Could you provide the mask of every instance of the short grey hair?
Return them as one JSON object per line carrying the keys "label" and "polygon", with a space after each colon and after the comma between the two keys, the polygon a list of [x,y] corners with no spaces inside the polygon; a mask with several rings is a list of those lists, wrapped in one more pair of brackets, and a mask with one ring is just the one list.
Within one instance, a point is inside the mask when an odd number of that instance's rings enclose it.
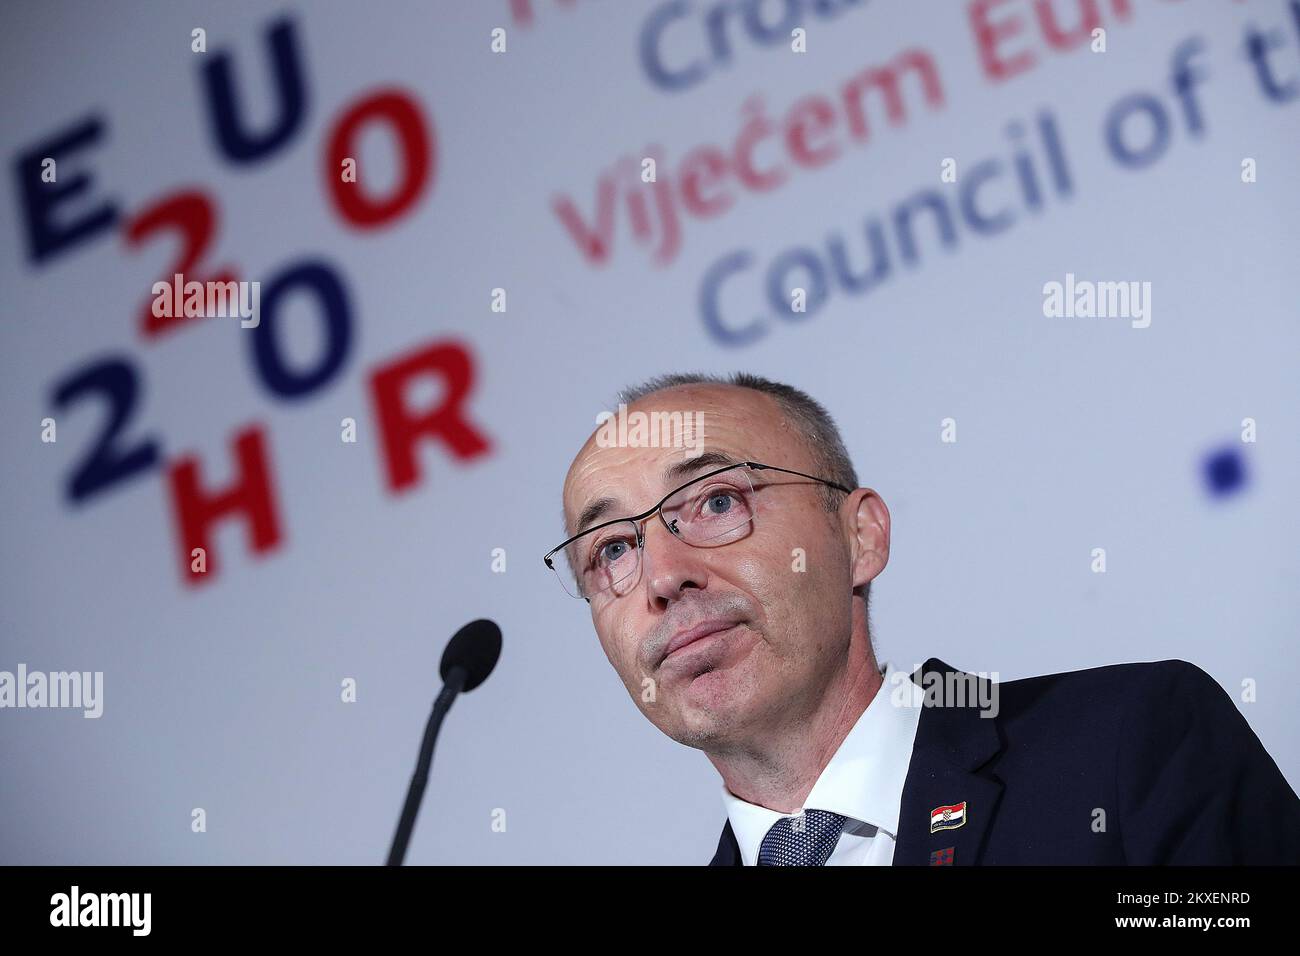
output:
{"label": "short grey hair", "polygon": [[[685,385],[729,385],[753,390],[770,396],[775,399],[783,413],[803,438],[813,460],[817,477],[832,480],[850,489],[858,488],[858,477],[835,422],[823,406],[805,392],[792,386],[749,373],[739,372],[728,376],[700,373],[680,373],[657,376],[620,391],[618,401],[627,405],[659,391]],[[845,494],[828,486],[822,486],[823,499],[828,511],[837,510]],[[770,462],[776,466],[784,463]]]}

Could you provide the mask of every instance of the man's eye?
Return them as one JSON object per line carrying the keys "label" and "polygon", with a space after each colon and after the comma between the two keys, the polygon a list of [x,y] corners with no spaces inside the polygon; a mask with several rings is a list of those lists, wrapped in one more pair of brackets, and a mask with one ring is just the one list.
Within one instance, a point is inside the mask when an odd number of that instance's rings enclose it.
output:
{"label": "man's eye", "polygon": [[716,514],[722,514],[727,512],[731,509],[733,502],[733,496],[728,493],[716,493],[711,495],[708,502],[708,506],[711,511]]}
{"label": "man's eye", "polygon": [[606,565],[617,561],[626,554],[629,546],[627,541],[620,540],[612,540],[599,545],[596,551],[596,564],[601,565]]}
{"label": "man's eye", "polygon": [[703,516],[708,517],[727,515],[744,502],[735,490],[726,489],[719,489],[711,492],[704,497],[701,509]]}

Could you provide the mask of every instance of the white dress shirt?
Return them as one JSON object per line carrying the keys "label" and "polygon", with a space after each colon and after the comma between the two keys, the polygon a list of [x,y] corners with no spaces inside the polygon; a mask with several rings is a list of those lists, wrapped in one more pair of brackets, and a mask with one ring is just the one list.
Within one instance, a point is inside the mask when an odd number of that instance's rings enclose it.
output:
{"label": "white dress shirt", "polygon": [[[830,811],[847,817],[843,831],[826,865],[891,865],[897,836],[902,792],[910,764],[925,691],[886,662],[883,683],[817,779],[802,808]],[[755,866],[761,844],[770,827],[787,814],[749,803],[732,794],[723,784],[723,802],[745,866]]]}

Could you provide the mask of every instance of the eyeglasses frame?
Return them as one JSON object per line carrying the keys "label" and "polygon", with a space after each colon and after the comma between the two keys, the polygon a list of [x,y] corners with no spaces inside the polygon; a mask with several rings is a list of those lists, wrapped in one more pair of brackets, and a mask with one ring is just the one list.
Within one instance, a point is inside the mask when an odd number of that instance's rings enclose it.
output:
{"label": "eyeglasses frame", "polygon": [[[644,551],[644,522],[658,513],[661,521],[670,534],[682,541],[679,534],[664,518],[661,511],[664,504],[677,493],[692,485],[728,471],[743,467],[758,471],[769,470],[805,478],[851,494],[853,490],[837,482],[794,470],[746,460],[728,465],[695,477],[666,494],[657,504],[639,515],[610,519],[583,530],[567,539],[543,555],[544,564],[558,576],[560,573],[552,562],[552,556],[578,539],[602,528],[621,523],[632,522],[636,528],[638,552]],[[581,597],[590,604],[591,597]],[[604,588],[599,594],[611,588]]]}

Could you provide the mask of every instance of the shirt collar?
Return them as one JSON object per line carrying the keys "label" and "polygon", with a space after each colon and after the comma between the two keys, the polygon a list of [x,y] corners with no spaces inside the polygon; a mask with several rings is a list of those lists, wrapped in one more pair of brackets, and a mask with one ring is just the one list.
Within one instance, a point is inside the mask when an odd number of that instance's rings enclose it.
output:
{"label": "shirt collar", "polygon": [[[883,683],[817,779],[802,808],[827,810],[876,827],[896,840],[902,792],[910,764],[916,729],[919,721],[923,691],[908,677],[886,662]],[[745,865],[755,865],[763,836],[785,814],[744,801],[722,786],[723,802]]]}

